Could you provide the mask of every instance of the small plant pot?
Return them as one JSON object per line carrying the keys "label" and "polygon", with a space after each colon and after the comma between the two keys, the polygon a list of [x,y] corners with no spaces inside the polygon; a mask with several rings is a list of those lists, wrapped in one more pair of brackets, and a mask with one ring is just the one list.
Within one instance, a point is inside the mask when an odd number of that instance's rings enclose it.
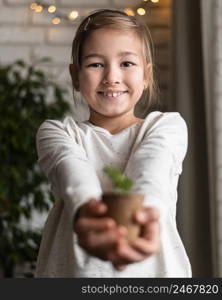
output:
{"label": "small plant pot", "polygon": [[102,199],[108,207],[107,216],[108,216],[114,219],[118,225],[122,225],[127,228],[128,233],[127,237],[129,241],[130,242],[134,241],[136,237],[138,237],[140,233],[141,229],[139,225],[133,220],[133,213],[137,210],[142,207],[144,199],[144,195],[128,193],[129,194],[111,193],[104,193]]}

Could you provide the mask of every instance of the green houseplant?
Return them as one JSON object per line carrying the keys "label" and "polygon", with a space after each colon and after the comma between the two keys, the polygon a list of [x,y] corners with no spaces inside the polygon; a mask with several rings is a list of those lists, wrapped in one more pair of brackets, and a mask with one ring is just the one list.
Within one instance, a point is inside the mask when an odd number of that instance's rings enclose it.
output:
{"label": "green houseplant", "polygon": [[106,204],[108,208],[107,215],[115,220],[117,224],[122,225],[127,229],[128,233],[127,237],[130,242],[134,240],[138,236],[140,232],[140,228],[133,220],[133,214],[137,209],[141,208],[144,199],[144,195],[132,193],[132,187],[134,183],[132,179],[128,177],[123,173],[122,173],[120,169],[116,167],[106,166],[103,170],[109,177],[112,182],[113,188],[115,190],[108,192],[104,193],[102,199]]}
{"label": "green houseplant", "polygon": [[115,167],[106,166],[103,170],[110,178],[112,182],[114,188],[116,192],[121,193],[129,193],[131,190],[133,185],[133,181],[130,177],[129,179],[125,174],[123,174],[119,168]]}
{"label": "green houseplant", "polygon": [[[0,156],[1,166],[0,191],[0,268],[3,272],[3,277],[13,277],[14,273],[15,267],[27,263],[33,264],[36,259],[40,241],[41,234],[40,230],[27,227],[21,226],[21,220],[30,220],[34,210],[42,213],[48,210],[50,203],[54,199],[50,194],[49,189],[43,188],[43,184],[47,182],[39,170],[37,163],[37,157],[35,141],[35,136],[38,128],[45,119],[60,119],[69,108],[65,100],[66,90],[48,79],[45,73],[38,67],[38,63],[31,65],[26,64],[24,61],[19,60],[9,65],[0,65],[0,114],[1,118],[0,127]],[[50,104],[47,99],[47,95],[50,91],[55,101]],[[46,59],[40,61],[42,64]],[[32,276],[32,274],[25,276]]]}

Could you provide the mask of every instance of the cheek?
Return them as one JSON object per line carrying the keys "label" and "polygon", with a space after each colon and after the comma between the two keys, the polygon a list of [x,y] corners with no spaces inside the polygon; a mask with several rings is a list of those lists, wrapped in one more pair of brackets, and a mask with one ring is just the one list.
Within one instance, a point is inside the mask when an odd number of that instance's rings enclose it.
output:
{"label": "cheek", "polygon": [[79,76],[80,86],[80,90],[90,90],[90,88],[95,88],[97,85],[99,81],[99,76],[98,72],[94,72],[93,74],[90,72],[84,72]]}
{"label": "cheek", "polygon": [[142,72],[132,73],[129,79],[131,83],[135,88],[136,86],[136,90],[139,94],[144,88],[144,82],[145,84],[144,77],[144,73],[141,71]]}
{"label": "cheek", "polygon": [[88,73],[84,72],[82,73],[81,73],[79,77],[80,85],[83,86],[85,85],[85,83],[90,81],[90,75],[89,77]]}

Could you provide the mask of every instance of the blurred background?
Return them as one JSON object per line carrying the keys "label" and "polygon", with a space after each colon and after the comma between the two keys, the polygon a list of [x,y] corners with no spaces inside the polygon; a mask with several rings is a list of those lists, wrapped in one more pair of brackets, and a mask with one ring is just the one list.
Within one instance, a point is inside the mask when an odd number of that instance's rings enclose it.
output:
{"label": "blurred background", "polygon": [[[154,43],[155,72],[160,91],[161,111],[179,111],[188,124],[189,146],[183,166],[183,172],[179,182],[177,220],[180,234],[191,262],[194,277],[222,277],[222,90],[222,1],[218,0],[73,0],[26,1],[22,0],[0,0],[0,161],[1,165],[0,186],[0,277],[33,277],[42,229],[53,200],[48,184],[38,167],[35,146],[35,134],[40,124],[46,119],[61,119],[67,114],[72,115],[79,121],[87,118],[86,105],[78,94],[74,94],[80,104],[77,115],[68,68],[71,58],[71,46],[75,31],[80,21],[91,11],[100,8],[112,8],[121,9],[135,16],[148,24]],[[138,110],[143,111],[143,102]]]}

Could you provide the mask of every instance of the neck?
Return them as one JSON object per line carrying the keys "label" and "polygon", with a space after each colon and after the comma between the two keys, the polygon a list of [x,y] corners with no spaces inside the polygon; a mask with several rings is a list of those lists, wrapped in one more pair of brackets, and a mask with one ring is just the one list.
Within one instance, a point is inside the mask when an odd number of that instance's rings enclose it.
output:
{"label": "neck", "polygon": [[128,127],[135,123],[143,121],[143,119],[138,118],[133,115],[135,114],[127,114],[116,116],[110,116],[112,117],[101,115],[94,111],[90,111],[90,115],[89,122],[95,125],[103,128],[107,130],[112,134],[115,134]]}

